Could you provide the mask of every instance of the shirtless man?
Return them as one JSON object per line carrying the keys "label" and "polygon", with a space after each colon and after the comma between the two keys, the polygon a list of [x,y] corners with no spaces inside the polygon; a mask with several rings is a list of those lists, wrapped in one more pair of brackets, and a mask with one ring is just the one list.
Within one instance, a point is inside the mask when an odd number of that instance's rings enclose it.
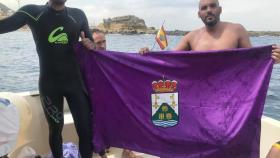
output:
{"label": "shirtless man", "polygon": [[[249,35],[245,28],[241,24],[237,24],[233,23],[220,21],[220,15],[222,12],[222,8],[219,4],[219,0],[199,0],[199,8],[198,15],[201,19],[205,25],[205,26],[199,29],[192,31],[184,36],[180,43],[175,47],[174,51],[191,50],[199,51],[212,50],[220,50],[238,48],[248,48],[252,47],[249,37]],[[272,57],[275,61],[275,63],[280,63],[280,47],[273,45]],[[147,53],[150,50],[147,48],[142,48],[140,51],[141,54]]]}
{"label": "shirtless man", "polygon": [[220,21],[220,16],[222,9],[219,4],[218,0],[200,0],[199,4],[199,8],[198,15],[201,19],[205,25],[205,26],[199,29],[192,31],[183,37],[180,43],[176,46],[175,50],[215,50],[219,50],[237,48],[248,48],[252,47],[249,37],[248,33],[242,25],[233,23],[225,22]]}

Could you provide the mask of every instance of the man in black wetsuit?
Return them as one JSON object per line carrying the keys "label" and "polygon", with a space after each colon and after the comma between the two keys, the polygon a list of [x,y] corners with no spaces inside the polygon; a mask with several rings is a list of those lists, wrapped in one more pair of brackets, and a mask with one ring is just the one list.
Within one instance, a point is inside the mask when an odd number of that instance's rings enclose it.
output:
{"label": "man in black wetsuit", "polygon": [[[27,24],[31,29],[35,42],[39,58],[40,68],[39,89],[41,96],[41,100],[47,121],[49,125],[49,142],[54,158],[62,158],[62,137],[61,133],[63,128],[64,121],[63,114],[63,97],[66,97],[71,112],[73,117],[75,126],[79,137],[79,145],[80,153],[82,158],[92,158],[92,146],[91,142],[92,138],[91,117],[91,111],[88,98],[86,94],[78,64],[76,63],[73,50],[73,43],[78,42],[81,31],[84,35],[82,42],[87,48],[92,49],[93,45],[91,35],[89,31],[88,23],[84,12],[78,9],[65,7],[65,0],[51,0],[45,5],[28,5],[21,8],[14,14],[6,19],[0,20],[0,33],[4,33],[16,30]],[[106,157],[103,151],[102,153],[101,152],[102,157]]]}

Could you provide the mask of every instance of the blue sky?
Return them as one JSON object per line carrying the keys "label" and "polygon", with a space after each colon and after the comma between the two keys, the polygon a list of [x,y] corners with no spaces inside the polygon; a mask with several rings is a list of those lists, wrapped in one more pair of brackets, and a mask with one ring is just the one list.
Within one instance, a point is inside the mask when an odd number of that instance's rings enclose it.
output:
{"label": "blue sky", "polygon": [[[69,0],[65,3],[69,6],[79,8],[85,11],[86,14],[91,25],[96,25],[103,21],[101,19],[112,17],[126,15],[135,15],[145,20],[147,26],[153,26],[159,28],[164,19],[165,21],[165,28],[168,30],[180,29],[181,30],[191,30],[203,26],[203,24],[197,16],[198,0]],[[279,8],[280,4],[280,0],[220,0],[220,3],[223,8],[223,12],[221,16],[221,20],[237,23],[241,23],[247,30],[266,31],[280,31],[280,19],[279,21],[280,13]],[[17,9],[17,0],[0,0],[0,2],[13,9]],[[46,1],[38,0],[21,0],[21,5],[33,3],[34,4],[44,4]]]}

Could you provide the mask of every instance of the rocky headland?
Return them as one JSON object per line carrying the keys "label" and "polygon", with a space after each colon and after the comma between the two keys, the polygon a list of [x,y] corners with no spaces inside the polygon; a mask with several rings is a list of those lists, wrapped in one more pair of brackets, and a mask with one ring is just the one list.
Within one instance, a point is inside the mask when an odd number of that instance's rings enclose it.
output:
{"label": "rocky headland", "polygon": [[147,27],[144,20],[137,17],[133,15],[129,15],[125,16],[121,16],[112,18],[104,19],[103,18],[103,23],[100,24],[96,27],[99,29],[107,33],[111,33],[128,34],[154,34],[156,31],[157,30],[153,27]]}

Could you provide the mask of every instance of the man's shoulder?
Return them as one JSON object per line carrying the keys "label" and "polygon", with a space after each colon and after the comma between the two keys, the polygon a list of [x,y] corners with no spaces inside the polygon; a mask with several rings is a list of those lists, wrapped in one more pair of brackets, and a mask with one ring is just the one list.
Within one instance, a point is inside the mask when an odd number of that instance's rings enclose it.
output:
{"label": "man's shoulder", "polygon": [[26,5],[20,8],[19,10],[22,11],[31,11],[29,10],[33,11],[37,11],[38,9],[38,11],[41,10],[47,6],[45,5],[41,5],[29,4],[27,5]]}
{"label": "man's shoulder", "polygon": [[223,22],[226,28],[234,29],[239,30],[240,29],[244,29],[244,26],[242,24],[238,23],[227,22]]}
{"label": "man's shoulder", "polygon": [[247,31],[244,26],[238,23],[232,23],[226,22],[228,23],[224,23],[226,24],[225,31],[231,34],[235,34],[233,35],[240,38],[241,37],[243,38],[249,36]]}
{"label": "man's shoulder", "polygon": [[84,11],[80,10],[82,9],[77,8],[67,7],[68,12],[73,14],[77,14],[84,15],[85,14]]}
{"label": "man's shoulder", "polygon": [[205,28],[206,27],[203,27],[196,29],[190,32],[193,33],[198,33],[204,30]]}
{"label": "man's shoulder", "polygon": [[196,35],[201,32],[204,28],[202,28],[204,27],[193,30],[186,34],[186,36],[193,37],[191,36]]}
{"label": "man's shoulder", "polygon": [[35,19],[45,11],[47,7],[46,5],[39,5],[29,4],[31,5],[26,5],[20,8],[17,12],[17,13],[24,14],[24,15],[32,18],[33,19]]}

